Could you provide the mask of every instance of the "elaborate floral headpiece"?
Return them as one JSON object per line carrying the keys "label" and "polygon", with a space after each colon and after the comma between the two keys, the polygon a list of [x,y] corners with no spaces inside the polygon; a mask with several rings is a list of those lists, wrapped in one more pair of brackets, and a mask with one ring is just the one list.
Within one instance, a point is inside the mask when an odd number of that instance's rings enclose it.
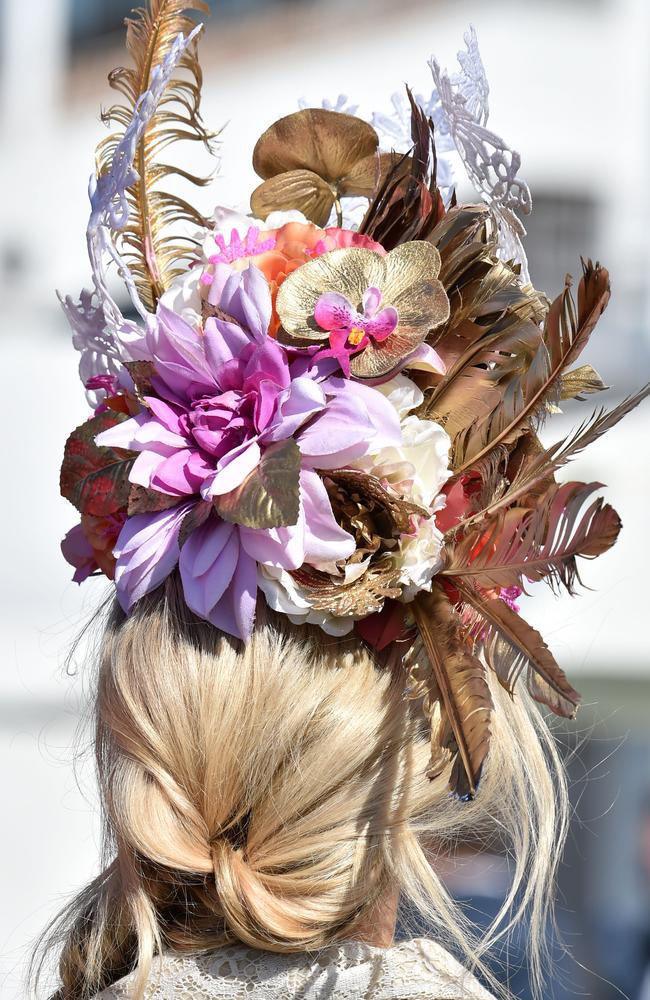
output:
{"label": "elaborate floral headpiece", "polygon": [[[599,264],[584,263],[575,308],[569,281],[552,304],[528,282],[519,213],[530,210],[529,188],[518,178],[519,157],[486,128],[488,90],[473,31],[453,77],[431,61],[435,87],[431,98],[394,99],[394,116],[375,115],[371,125],[344,107],[304,108],[275,123],[258,139],[252,163],[263,181],[251,196],[252,217],[218,208],[212,221],[159,186],[172,173],[205,183],[156,160],[158,152],[179,137],[212,143],[199,115],[200,79],[191,9],[205,9],[198,0],[153,0],[128,23],[127,45],[136,66],[110,74],[125,101],[105,114],[121,131],[102,142],[90,188],[91,212],[87,234],[94,289],[63,301],[81,357],[80,373],[95,413],[67,439],[60,488],[82,516],[62,545],[79,581],[99,570],[114,581],[124,611],[177,572],[189,609],[243,642],[251,635],[259,590],[273,609],[336,636],[355,631],[378,650],[402,642],[413,695],[422,698],[432,722],[432,772],[446,749],[455,760],[451,787],[462,796],[474,794],[489,746],[492,708],[487,670],[510,692],[524,669],[531,695],[563,717],[574,715],[579,699],[539,634],[519,617],[515,601],[528,581],[574,590],[578,557],[593,558],[613,545],[621,525],[614,509],[593,496],[599,485],[556,481],[555,472],[635,406],[647,389],[608,412],[599,410],[566,440],[544,449],[536,430],[562,399],[583,397],[604,387],[593,368],[574,366],[609,298],[608,274]],[[480,204],[455,203],[451,154],[458,154],[482,198]],[[106,266],[116,263],[138,318],[126,319],[107,285]],[[169,229],[185,223],[186,236],[172,238]]]}

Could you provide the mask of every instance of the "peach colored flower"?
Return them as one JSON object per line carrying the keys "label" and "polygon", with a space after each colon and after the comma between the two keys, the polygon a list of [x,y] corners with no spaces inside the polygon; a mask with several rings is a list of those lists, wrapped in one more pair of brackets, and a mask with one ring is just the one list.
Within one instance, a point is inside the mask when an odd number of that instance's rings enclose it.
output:
{"label": "peach colored flower", "polygon": [[381,255],[385,255],[385,251],[377,242],[366,236],[355,232],[334,227],[322,229],[310,223],[289,222],[279,229],[260,233],[260,239],[266,240],[275,239],[275,248],[255,256],[254,263],[266,277],[272,293],[273,312],[269,331],[272,336],[276,336],[280,322],[275,306],[278,290],[287,276],[312,258],[333,250],[352,246],[370,249]]}

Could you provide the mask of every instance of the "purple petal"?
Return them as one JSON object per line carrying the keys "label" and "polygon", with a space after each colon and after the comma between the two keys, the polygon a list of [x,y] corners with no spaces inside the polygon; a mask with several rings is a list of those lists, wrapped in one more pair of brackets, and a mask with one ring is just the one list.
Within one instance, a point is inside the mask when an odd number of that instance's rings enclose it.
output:
{"label": "purple petal", "polygon": [[304,377],[297,377],[278,399],[274,421],[264,432],[261,439],[266,443],[284,440],[293,436],[303,424],[317,413],[323,410],[326,404],[325,395],[320,386],[310,378]]}
{"label": "purple petal", "polygon": [[214,626],[227,633],[245,641],[249,639],[252,633],[255,614],[257,591],[257,566],[255,561],[240,548],[238,562],[232,579],[218,604],[211,610],[208,619]]}
{"label": "purple petal", "polygon": [[98,567],[94,552],[83,531],[81,525],[77,524],[67,532],[60,544],[61,551],[66,561],[76,569],[72,578],[74,582],[79,584],[89,577]]}
{"label": "purple petal", "polygon": [[187,446],[188,442],[187,437],[181,433],[175,433],[167,428],[164,424],[155,417],[148,417],[140,426],[133,438],[133,449],[142,451],[151,445],[164,445],[175,448],[182,448]]}
{"label": "purple petal", "polygon": [[289,386],[291,378],[286,353],[281,345],[272,339],[268,339],[254,350],[247,362],[244,374],[245,378],[244,388],[248,388],[250,384],[254,385],[262,379],[267,379],[276,383],[281,390]]}
{"label": "purple petal", "polygon": [[304,538],[305,534],[305,523],[303,507],[301,502],[298,520],[295,525],[266,529],[253,529],[240,526],[239,530],[241,543],[246,552],[258,562],[274,567],[290,570],[298,569],[305,560]]}
{"label": "purple petal", "polygon": [[350,329],[358,320],[358,314],[349,300],[342,294],[335,292],[327,292],[322,294],[317,301],[314,310],[314,317],[318,325],[324,330],[329,331],[333,330]]}
{"label": "purple petal", "polygon": [[234,272],[225,283],[219,304],[222,309],[243,325],[256,340],[261,340],[266,337],[272,313],[272,304],[269,286],[262,272],[252,264],[244,270]]}
{"label": "purple petal", "polygon": [[367,453],[369,449],[369,443],[376,435],[376,429],[363,402],[350,393],[339,392],[334,398],[329,400],[326,408],[302,430],[296,436],[296,441],[308,466],[324,469],[338,468],[344,461],[350,461]]}
{"label": "purple petal", "polygon": [[382,297],[381,289],[371,286],[364,293],[362,299],[362,306],[366,320],[374,317],[381,303]]}
{"label": "purple petal", "polygon": [[219,461],[216,473],[203,487],[202,494],[206,499],[230,492],[238,487],[244,480],[257,466],[261,457],[261,451],[257,440],[253,439],[243,443],[240,447],[235,449]]}
{"label": "purple petal", "polygon": [[139,450],[136,440],[136,436],[140,429],[148,420],[147,414],[141,413],[102,432],[95,437],[95,444],[101,447],[114,447],[131,450]]}
{"label": "purple petal", "polygon": [[209,620],[211,612],[231,583],[236,568],[239,555],[239,543],[235,526],[224,521],[213,518],[191,533],[181,550],[179,564],[185,599],[188,606],[201,617]]}
{"label": "purple petal", "polygon": [[150,410],[163,426],[169,430],[177,434],[183,434],[181,418],[187,414],[186,408],[178,405],[169,403],[153,396],[148,396],[143,398]]}
{"label": "purple petal", "polygon": [[139,514],[127,519],[120,533],[114,552],[117,558],[115,577],[118,598],[124,610],[128,612],[135,602],[162,583],[175,567],[179,557],[178,534],[183,519],[192,507],[193,503],[185,503],[171,510],[153,514]]}
{"label": "purple petal", "polygon": [[302,470],[300,478],[303,499],[305,526],[305,561],[316,566],[321,563],[327,563],[347,558],[354,552],[356,545],[355,539],[338,525],[334,517],[328,495],[321,478],[314,472]]}
{"label": "purple petal", "polygon": [[[176,451],[160,463],[151,477],[150,484],[152,488],[174,495],[190,495],[198,493],[202,484],[206,477],[205,473],[197,472],[196,453],[188,448]],[[206,471],[212,472],[206,465]]]}
{"label": "purple petal", "polygon": [[157,309],[156,316],[150,324],[147,333],[147,344],[152,356],[159,377],[179,398],[187,398],[202,393],[214,391],[215,381],[206,358],[204,344],[201,334],[167,307],[159,304]]}
{"label": "purple petal", "polygon": [[204,328],[204,336],[206,357],[214,376],[218,377],[221,367],[233,358],[237,358],[250,343],[250,337],[239,327],[232,323],[217,320],[212,317],[206,321]]}
{"label": "purple petal", "polygon": [[368,441],[368,450],[371,454],[385,447],[396,447],[402,444],[402,436],[399,416],[390,402],[379,392],[371,386],[361,382],[351,381],[342,378],[332,377],[322,384],[327,393],[335,393],[339,399],[352,397],[365,408],[367,419],[374,428],[376,434]]}
{"label": "purple petal", "polygon": [[219,262],[214,265],[213,279],[208,292],[208,302],[213,305],[218,305],[221,299],[225,285],[228,279],[233,273],[233,269],[231,265],[223,262]]}
{"label": "purple petal", "polygon": [[277,384],[269,380],[262,380],[259,384],[256,398],[254,419],[255,427],[258,432],[265,430],[270,422],[274,414],[278,397],[278,389]]}

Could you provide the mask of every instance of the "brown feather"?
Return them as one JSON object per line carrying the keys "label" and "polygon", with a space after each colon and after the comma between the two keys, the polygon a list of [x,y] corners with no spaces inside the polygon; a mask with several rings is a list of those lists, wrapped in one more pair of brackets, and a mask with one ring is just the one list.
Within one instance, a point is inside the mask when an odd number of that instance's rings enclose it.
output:
{"label": "brown feather", "polygon": [[585,345],[609,298],[609,285],[607,271],[587,261],[579,288],[577,315],[571,296],[568,278],[563,292],[550,306],[543,332],[537,329],[536,316],[517,313],[505,323],[505,317],[497,321],[486,336],[473,343],[458,359],[427,400],[427,415],[442,422],[453,440],[453,469],[460,474],[472,468],[497,446],[512,444],[561,392],[561,375],[573,363]]}
{"label": "brown feather", "polygon": [[411,108],[411,132],[413,143],[411,154],[395,160],[371,201],[358,231],[369,236],[381,243],[386,250],[390,250],[403,243],[428,237],[445,210],[436,184],[436,154],[433,136],[433,124],[414,100],[411,91],[406,88]]}
{"label": "brown feather", "polygon": [[[129,220],[125,229],[113,234],[129,265],[145,304],[152,307],[173,278],[184,270],[193,254],[194,242],[190,236],[178,232],[178,225],[205,226],[207,221],[188,201],[158,189],[158,183],[174,175],[203,187],[210,179],[196,176],[178,167],[157,162],[157,158],[165,147],[181,139],[201,142],[210,152],[213,135],[206,130],[200,115],[201,74],[195,41],[183,55],[177,68],[178,75],[171,80],[155,114],[145,130],[138,148],[134,164],[139,178],[127,193],[129,204]],[[201,0],[148,0],[146,8],[139,8],[127,22],[126,46],[134,65],[130,68],[119,67],[109,74],[110,86],[125,97],[126,105],[114,105],[103,114],[104,122],[119,129],[100,142],[96,152],[98,175],[109,168],[112,154],[130,120],[133,109],[141,93],[148,88],[153,68],[163,60],[179,32],[186,34],[196,26],[188,11],[209,12],[209,7]]]}
{"label": "brown feather", "polygon": [[601,437],[650,395],[650,383],[636,393],[625,399],[611,410],[599,408],[566,438],[559,440],[547,449],[542,448],[538,438],[531,433],[527,437],[525,450],[507,489],[497,497],[491,499],[483,509],[470,516],[463,526],[466,529],[494,515],[499,511],[518,503],[525,507],[548,488],[555,472],[567,464],[587,447]]}
{"label": "brown feather", "polygon": [[599,497],[583,511],[584,503],[602,484],[569,482],[560,485],[554,484],[530,507],[513,507],[486,519],[468,531],[455,543],[450,536],[446,563],[442,573],[446,576],[468,579],[485,588],[520,586],[526,581],[546,580],[554,589],[562,585],[572,594],[580,580],[576,561],[578,557],[591,559],[608,550],[616,541],[621,525],[617,513]]}
{"label": "brown feather", "polygon": [[411,606],[427,658],[429,671],[426,683],[429,697],[426,706],[430,719],[433,703],[440,702],[440,723],[438,733],[432,735],[432,761],[437,761],[439,745],[448,749],[454,760],[450,782],[451,790],[462,797],[474,797],[490,745],[492,700],[486,677],[486,668],[472,652],[463,635],[462,623],[443,590],[435,585],[430,593],[420,592]]}
{"label": "brown feather", "polygon": [[556,714],[570,719],[575,716],[581,697],[570,684],[540,634],[503,601],[497,598],[490,598],[462,579],[455,584],[461,597],[479,618],[474,630],[480,638],[488,665],[494,670],[502,686],[512,695],[522,670],[526,668],[528,689],[533,697],[549,707]]}

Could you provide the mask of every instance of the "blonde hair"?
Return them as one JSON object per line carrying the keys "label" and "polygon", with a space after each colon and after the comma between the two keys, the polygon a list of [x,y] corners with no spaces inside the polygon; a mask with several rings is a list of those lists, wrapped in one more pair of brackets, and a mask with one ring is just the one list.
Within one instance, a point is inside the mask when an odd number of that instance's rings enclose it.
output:
{"label": "blonde hair", "polygon": [[[96,753],[106,830],[107,866],[62,915],[49,943],[64,941],[59,964],[62,1000],[85,1000],[130,971],[136,970],[135,999],[142,997],[154,954],[162,950],[215,949],[234,938],[258,948],[287,952],[312,950],[349,937],[386,890],[397,888],[445,942],[460,948],[473,965],[525,910],[529,911],[533,968],[539,969],[552,882],[566,827],[566,792],[563,771],[543,721],[522,692],[514,701],[496,685],[492,746],[477,799],[463,804],[447,794],[448,767],[434,781],[425,777],[431,746],[421,704],[405,697],[405,671],[397,653],[380,665],[357,639],[333,639],[317,629],[295,627],[260,603],[254,637],[244,646],[197,618],[185,606],[178,583],[171,578],[163,588],[140,601],[127,619],[117,607],[112,610],[102,642],[96,700]],[[513,885],[494,925],[478,944],[438,876],[430,854],[445,853],[467,836],[483,841],[496,837],[514,856]]]}

